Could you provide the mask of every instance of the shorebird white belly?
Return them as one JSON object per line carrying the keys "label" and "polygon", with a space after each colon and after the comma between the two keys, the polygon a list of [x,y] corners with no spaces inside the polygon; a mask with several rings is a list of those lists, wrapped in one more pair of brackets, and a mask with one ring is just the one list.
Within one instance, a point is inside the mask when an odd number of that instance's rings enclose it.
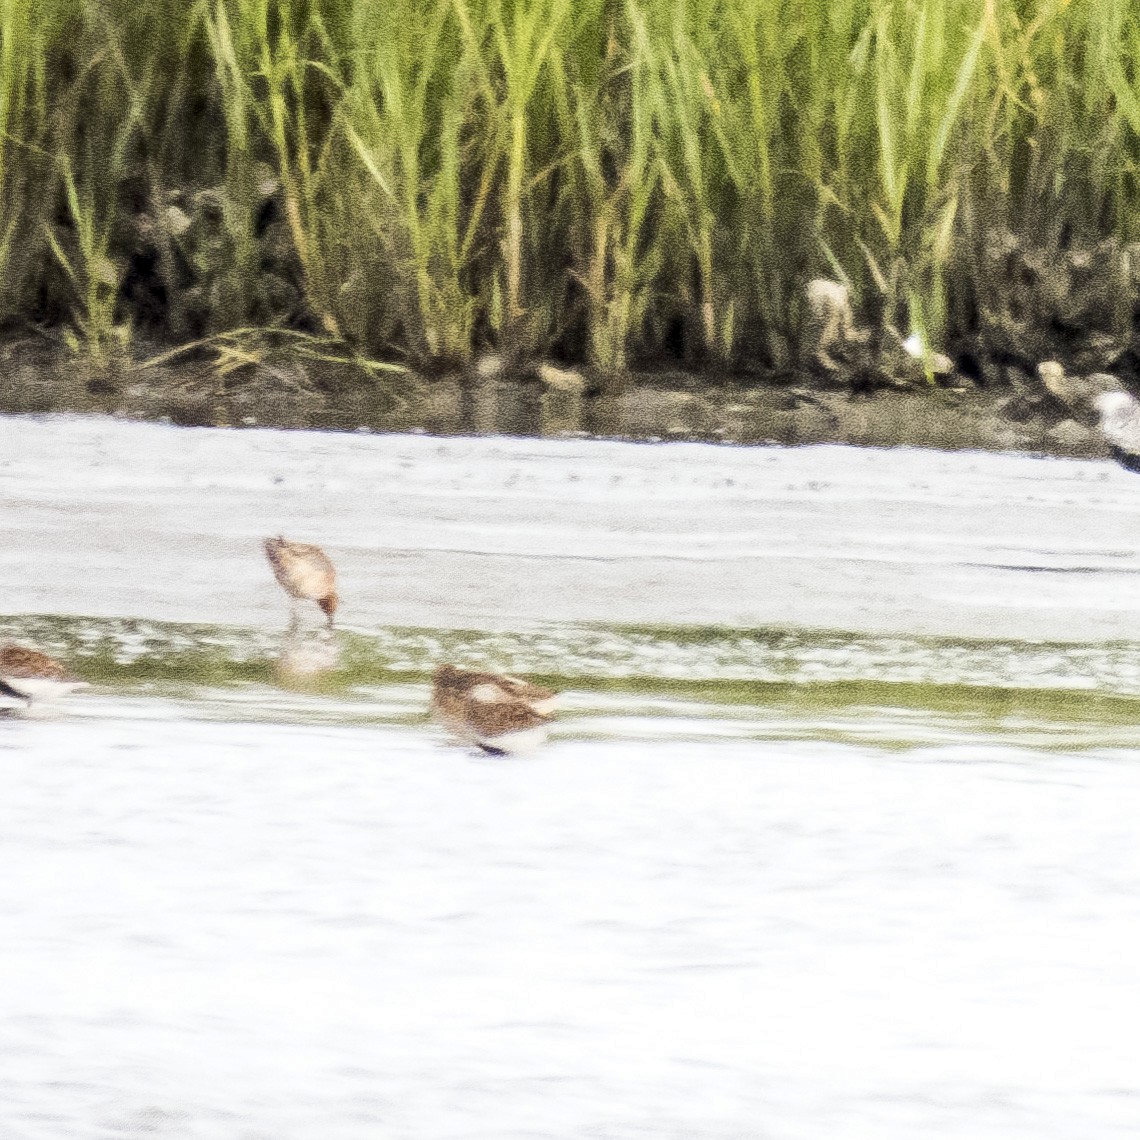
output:
{"label": "shorebird white belly", "polygon": [[495,750],[514,755],[528,753],[538,748],[547,741],[548,729],[545,724],[534,727],[492,736],[475,736],[475,743]]}
{"label": "shorebird white belly", "polygon": [[48,702],[61,698],[76,690],[88,687],[88,682],[45,678],[9,677],[4,679],[9,686],[32,700]]}

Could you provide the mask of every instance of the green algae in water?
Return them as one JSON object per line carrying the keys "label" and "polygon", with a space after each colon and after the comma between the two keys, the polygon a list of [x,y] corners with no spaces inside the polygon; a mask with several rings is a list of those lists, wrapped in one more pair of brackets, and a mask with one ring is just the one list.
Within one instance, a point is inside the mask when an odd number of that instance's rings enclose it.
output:
{"label": "green algae in water", "polygon": [[[587,736],[630,732],[630,723],[678,722],[735,735],[850,739],[872,737],[885,747],[959,734],[1033,740],[1039,746],[1105,741],[1140,745],[1140,664],[1140,643],[1083,646],[870,636],[828,632],[565,625],[522,632],[446,631],[402,627],[336,631],[337,665],[325,673],[282,687],[276,670],[283,635],[270,630],[115,619],[23,616],[0,618],[0,637],[36,645],[63,658],[101,692],[208,702],[231,713],[281,718],[412,723],[423,719],[431,670],[443,661],[522,674],[566,693],[558,732]],[[298,690],[282,700],[283,689]]]}

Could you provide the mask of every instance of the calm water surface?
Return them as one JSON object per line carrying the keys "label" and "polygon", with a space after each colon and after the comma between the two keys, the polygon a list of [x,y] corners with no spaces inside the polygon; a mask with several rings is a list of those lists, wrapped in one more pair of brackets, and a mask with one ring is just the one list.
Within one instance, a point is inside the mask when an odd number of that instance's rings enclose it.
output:
{"label": "calm water surface", "polygon": [[[232,1138],[694,1138],[1133,1137],[1140,1126],[1140,762],[1140,480],[1105,464],[966,454],[207,431],[80,419],[0,419],[0,635],[61,652],[93,685],[55,711],[0,722],[0,916],[0,1138]],[[444,658],[526,672],[566,689],[566,706],[549,748],[527,760],[487,761],[443,742],[424,717],[429,669]],[[257,543],[274,531],[325,543],[343,570],[344,619],[333,668],[319,679],[281,676],[283,607]]]}

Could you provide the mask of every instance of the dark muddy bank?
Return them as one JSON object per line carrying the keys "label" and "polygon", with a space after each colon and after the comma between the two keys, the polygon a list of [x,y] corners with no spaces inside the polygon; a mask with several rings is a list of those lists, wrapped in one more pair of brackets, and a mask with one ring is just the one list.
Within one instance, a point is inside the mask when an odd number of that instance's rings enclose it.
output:
{"label": "dark muddy bank", "polygon": [[830,377],[808,368],[797,374],[718,377],[667,369],[630,373],[617,394],[593,383],[587,374],[548,366],[513,372],[487,357],[471,373],[419,376],[409,373],[374,376],[353,365],[283,356],[270,362],[254,359],[219,370],[215,362],[189,359],[149,365],[136,360],[97,376],[46,340],[18,339],[0,345],[0,413],[76,412],[199,426],[318,428],[335,430],[420,431],[438,434],[590,435],[647,440],[678,439],[787,444],[838,442],[874,446],[908,445],[954,449],[1015,450],[1088,457],[1108,454],[1085,406],[1052,392],[1041,374],[1019,374],[985,384],[954,371],[930,383],[922,381],[857,391],[842,374]]}

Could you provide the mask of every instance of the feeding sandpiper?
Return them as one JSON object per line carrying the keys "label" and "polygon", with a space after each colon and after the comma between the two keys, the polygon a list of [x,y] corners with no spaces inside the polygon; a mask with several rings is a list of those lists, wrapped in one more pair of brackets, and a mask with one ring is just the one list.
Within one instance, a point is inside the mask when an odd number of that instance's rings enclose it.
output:
{"label": "feeding sandpiper", "polygon": [[339,599],[336,590],[336,573],[332,562],[319,546],[287,540],[281,536],[264,540],[264,547],[267,558],[278,582],[290,597],[292,614],[290,626],[295,627],[299,621],[297,602],[303,600],[314,600],[326,616],[329,628],[332,626]]}

